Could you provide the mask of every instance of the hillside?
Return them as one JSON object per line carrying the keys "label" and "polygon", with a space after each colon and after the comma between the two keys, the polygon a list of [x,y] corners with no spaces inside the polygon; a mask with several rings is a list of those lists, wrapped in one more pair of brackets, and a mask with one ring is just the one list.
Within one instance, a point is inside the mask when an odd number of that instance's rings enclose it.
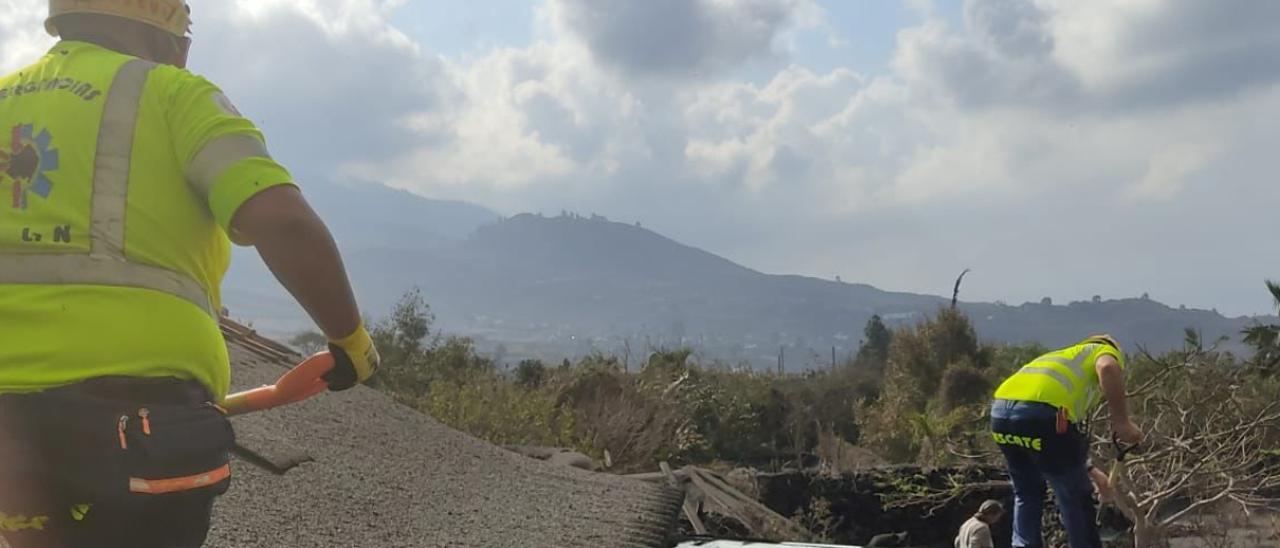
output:
{"label": "hillside", "polygon": [[[420,251],[434,249],[457,242],[484,225],[498,222],[501,218],[497,213],[469,203],[427,199],[408,192],[374,184],[346,185],[308,181],[303,186],[304,195],[326,221],[351,264],[357,251],[379,249],[409,249]],[[233,264],[223,284],[224,302],[238,317],[252,321],[257,328],[281,338],[310,327],[304,313],[274,280],[252,249],[235,248],[233,252]],[[371,313],[381,314],[388,310],[395,297],[413,284],[408,284],[383,292],[378,286],[379,275],[375,273],[366,280],[355,280],[371,290],[361,292],[370,302],[365,303]],[[361,212],[353,218],[351,212]],[[309,181],[317,178],[303,177]]]}
{"label": "hillside", "polygon": [[[466,204],[432,201],[392,190],[363,190],[338,196],[324,195],[312,200],[327,218],[334,218],[344,200],[383,201],[385,215],[355,223],[337,221],[332,228],[343,245],[350,272],[369,314],[382,316],[409,287],[420,287],[444,330],[477,337],[482,347],[498,350],[504,358],[577,356],[597,351],[638,355],[648,347],[690,345],[708,358],[765,365],[775,363],[781,346],[791,368],[829,363],[832,347],[842,358],[858,346],[863,324],[876,313],[891,323],[912,322],[948,303],[943,297],[883,291],[870,286],[794,276],[764,274],[634,225],[611,222],[601,217],[519,215],[499,222],[497,215]],[[1180,346],[1187,326],[1201,331],[1206,340],[1238,333],[1250,320],[1224,317],[1212,311],[1175,309],[1145,298],[1051,305],[1038,303],[1017,306],[983,303],[963,303],[983,338],[994,341],[1063,344],[1093,331],[1108,330],[1127,342],[1160,350]],[[296,309],[279,289],[272,288],[258,259],[242,256],[227,285],[227,303],[237,317],[261,321],[263,329],[282,333],[307,327]]]}
{"label": "hillside", "polygon": [[344,247],[408,247],[417,249],[452,242],[467,236],[480,226],[496,222],[502,218],[498,214],[476,205],[463,202],[434,200],[424,198],[406,191],[375,184],[341,185],[326,183],[307,183],[303,191],[311,204],[324,215],[327,222]]}

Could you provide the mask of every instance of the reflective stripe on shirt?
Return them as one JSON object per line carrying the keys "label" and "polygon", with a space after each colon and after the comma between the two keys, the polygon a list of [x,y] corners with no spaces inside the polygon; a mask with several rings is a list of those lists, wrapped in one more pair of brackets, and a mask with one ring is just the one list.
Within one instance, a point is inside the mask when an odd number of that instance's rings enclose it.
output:
{"label": "reflective stripe on shirt", "polygon": [[148,76],[156,64],[136,59],[128,62],[117,72],[107,96],[99,131],[94,162],[90,226],[90,252],[86,254],[71,253],[6,255],[0,263],[0,284],[81,284],[139,288],[167,293],[195,304],[212,317],[217,317],[207,292],[198,282],[180,273],[159,267],[128,261],[125,252],[125,229],[130,166],[141,99]]}

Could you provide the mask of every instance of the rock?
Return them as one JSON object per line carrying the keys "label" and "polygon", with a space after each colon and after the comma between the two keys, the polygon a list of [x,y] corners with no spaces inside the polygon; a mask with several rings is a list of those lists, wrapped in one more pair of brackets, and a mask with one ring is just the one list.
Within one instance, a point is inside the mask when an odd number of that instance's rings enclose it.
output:
{"label": "rock", "polygon": [[581,453],[564,448],[529,446],[504,446],[508,450],[532,458],[546,461],[552,464],[572,467],[592,471],[598,471],[604,469],[588,456]]}
{"label": "rock", "polygon": [[546,461],[552,464],[557,465],[568,466],[590,471],[594,471],[600,469],[599,465],[589,457],[583,454],[576,452],[562,452],[550,456]]}

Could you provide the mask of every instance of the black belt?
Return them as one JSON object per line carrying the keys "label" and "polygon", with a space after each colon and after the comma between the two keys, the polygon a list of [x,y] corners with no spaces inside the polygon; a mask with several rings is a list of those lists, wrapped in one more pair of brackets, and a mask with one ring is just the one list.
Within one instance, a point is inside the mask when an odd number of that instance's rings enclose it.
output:
{"label": "black belt", "polygon": [[[81,395],[101,399],[133,403],[182,405],[183,404],[198,404],[212,401],[211,395],[203,385],[197,382],[169,377],[155,378],[111,376],[89,379],[75,384],[58,387],[34,394],[18,394],[10,395],[16,398],[37,397],[41,394],[54,395]],[[0,395],[0,400],[6,399]]]}
{"label": "black belt", "polygon": [[161,378],[119,377],[99,377],[53,390],[64,390],[70,393],[77,393],[105,399],[131,402],[155,404],[197,404],[212,401],[212,397],[204,386],[197,382],[169,377]]}

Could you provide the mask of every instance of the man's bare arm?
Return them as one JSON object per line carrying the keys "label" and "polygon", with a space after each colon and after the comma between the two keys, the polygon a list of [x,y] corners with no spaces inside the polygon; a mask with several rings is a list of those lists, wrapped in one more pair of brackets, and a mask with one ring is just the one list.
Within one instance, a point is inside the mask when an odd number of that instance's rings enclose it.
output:
{"label": "man's bare arm", "polygon": [[1127,407],[1126,390],[1123,369],[1115,358],[1109,355],[1103,355],[1097,360],[1096,367],[1100,384],[1108,405],[1111,421],[1129,421],[1129,416]]}
{"label": "man's bare arm", "polygon": [[1103,354],[1097,361],[1095,365],[1102,390],[1107,400],[1112,428],[1117,437],[1124,443],[1135,444],[1141,441],[1144,434],[1132,421],[1128,411],[1125,381],[1123,369],[1115,357]]}
{"label": "man's bare arm", "polygon": [[246,202],[236,212],[231,225],[238,242],[254,246],[277,279],[296,299],[330,340],[342,339],[356,331],[361,322],[358,308],[337,246],[326,226],[294,186],[280,186],[263,191]]}

